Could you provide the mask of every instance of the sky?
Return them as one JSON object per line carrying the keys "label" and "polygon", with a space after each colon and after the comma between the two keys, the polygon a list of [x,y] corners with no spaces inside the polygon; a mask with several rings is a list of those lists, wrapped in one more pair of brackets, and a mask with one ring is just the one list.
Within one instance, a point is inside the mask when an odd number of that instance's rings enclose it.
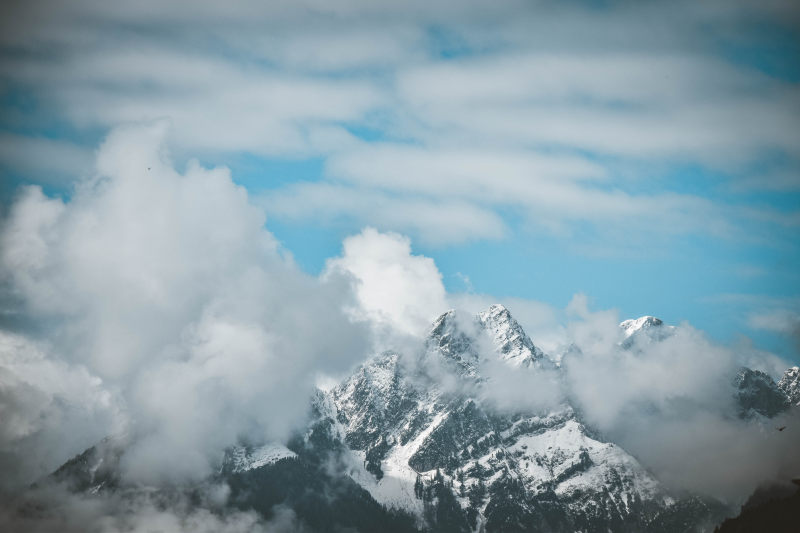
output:
{"label": "sky", "polygon": [[[0,496],[32,482],[106,436],[135,434],[121,467],[129,480],[162,486],[201,479],[215,470],[222,450],[241,441],[284,440],[304,422],[308,398],[320,384],[343,377],[370,355],[387,348],[414,353],[434,318],[452,307],[475,313],[498,301],[506,305],[538,346],[553,354],[574,343],[584,353],[565,375],[590,423],[614,437],[674,485],[739,501],[764,477],[786,472],[799,436],[789,429],[781,440],[731,415],[730,380],[743,364],[777,377],[800,358],[800,12],[795,3],[778,1],[639,2],[417,1],[176,2],[5,2],[0,20],[0,412]],[[681,327],[671,340],[635,355],[620,352],[619,320],[648,314]],[[145,504],[148,520],[167,520]]]}
{"label": "sky", "polygon": [[414,250],[434,259],[449,291],[531,299],[563,308],[576,293],[585,293],[598,308],[616,308],[624,318],[655,314],[672,324],[686,320],[722,342],[751,342],[797,362],[796,346],[787,333],[797,332],[800,303],[800,126],[800,41],[797,6],[783,1],[655,2],[437,2],[237,2],[223,7],[214,2],[141,2],[129,7],[87,0],[76,2],[6,2],[0,40],[0,166],[2,206],[7,211],[21,184],[39,184],[47,194],[70,198],[77,181],[95,172],[93,155],[110,130],[119,125],[164,120],[170,124],[166,148],[179,169],[196,159],[205,167],[225,166],[264,210],[268,228],[308,274],[320,274],[327,259],[340,253],[343,238],[370,227],[410,236]]}

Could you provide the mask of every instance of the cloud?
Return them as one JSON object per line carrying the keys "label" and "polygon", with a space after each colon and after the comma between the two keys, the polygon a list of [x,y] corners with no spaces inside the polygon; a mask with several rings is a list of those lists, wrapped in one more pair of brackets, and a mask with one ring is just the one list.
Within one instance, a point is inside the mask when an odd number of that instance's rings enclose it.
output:
{"label": "cloud", "polygon": [[[318,373],[340,373],[364,358],[368,340],[366,328],[347,317],[342,309],[354,301],[348,285],[341,279],[320,280],[303,274],[283,255],[272,235],[264,227],[265,217],[224,168],[206,169],[191,161],[183,174],[174,169],[163,146],[168,125],[159,122],[115,129],[97,152],[97,175],[80,183],[69,201],[47,197],[36,186],[25,189],[11,209],[0,236],[0,271],[10,294],[20,302],[16,323],[47,324],[47,328],[19,328],[35,334],[48,349],[37,356],[36,344],[18,340],[4,369],[4,408],[22,418],[17,426],[37,425],[25,435],[16,430],[4,435],[3,447],[17,453],[25,442],[37,453],[33,469],[21,464],[15,478],[29,480],[81,450],[87,442],[60,438],[74,418],[98,411],[96,426],[80,430],[84,440],[125,423],[134,443],[122,460],[130,478],[148,482],[202,479],[221,457],[222,450],[242,438],[282,440],[306,415],[306,402]],[[42,377],[61,367],[67,391],[23,373],[25,360],[36,361]],[[50,410],[49,402],[66,402],[67,417]],[[103,418],[104,409],[121,417]]]}
{"label": "cloud", "polygon": [[314,220],[325,223],[345,221],[359,225],[366,220],[371,224],[387,231],[400,230],[418,236],[421,242],[434,245],[459,244],[482,239],[497,239],[506,235],[507,227],[502,218],[494,211],[470,202],[454,199],[443,199],[399,196],[378,191],[324,183],[299,183],[261,196],[258,201],[271,216],[284,220],[297,221]]}
{"label": "cloud", "polygon": [[427,257],[412,254],[410,239],[394,233],[381,233],[373,228],[367,228],[359,234],[344,239],[342,256],[327,260],[324,278],[331,278],[338,274],[344,274],[353,278],[359,305],[355,312],[378,324],[387,326],[409,335],[420,336],[424,334],[436,316],[446,309],[446,297],[440,274],[433,260]]}
{"label": "cloud", "polygon": [[52,347],[9,332],[0,331],[0,415],[4,421],[0,430],[0,467],[4,473],[0,488],[0,492],[29,483],[32,477],[44,476],[59,466],[66,457],[55,454],[57,448],[71,453],[93,445],[109,433],[121,431],[125,418],[121,408],[121,400],[115,392],[105,387],[103,381],[80,365],[72,365],[58,358]]}
{"label": "cloud", "polygon": [[783,309],[771,310],[773,311],[757,312],[751,313],[748,317],[748,325],[755,329],[771,331],[783,334],[793,339],[798,352],[800,352],[800,314],[797,310]]}
{"label": "cloud", "polygon": [[448,307],[465,311],[470,314],[475,315],[486,310],[490,306],[499,302],[503,304],[531,338],[535,345],[549,353],[555,353],[566,341],[566,329],[564,325],[564,312],[549,304],[531,299],[516,297],[507,297],[499,298],[486,294],[462,293],[447,293]]}
{"label": "cloud", "polygon": [[[2,127],[32,155],[21,158],[18,150],[0,156],[25,172],[41,174],[48,158],[32,158],[46,151],[75,166],[84,156],[64,139],[30,140],[29,130],[61,131],[52,125],[66,123],[76,136],[90,136],[125,122],[166,118],[172,122],[171,141],[178,155],[190,154],[214,161],[234,161],[243,154],[264,158],[321,158],[326,170],[319,182],[280,185],[265,175],[258,187],[281,189],[270,205],[271,216],[293,221],[345,219],[352,229],[370,225],[411,234],[430,245],[505,238],[516,223],[539,233],[574,236],[596,226],[591,238],[607,248],[660,241],[659,237],[692,234],[775,242],[773,229],[796,223],[797,214],[719,194],[712,188],[681,188],[681,182],[663,177],[686,165],[712,171],[717,178],[758,191],[790,187],[800,165],[800,137],[797,133],[798,89],[786,75],[764,72],[765,66],[737,50],[764,50],[765,28],[784,30],[797,20],[797,9],[785,2],[725,2],[634,5],[614,2],[600,10],[574,3],[472,2],[348,2],[329,7],[313,0],[289,4],[236,1],[222,8],[210,2],[108,6],[84,0],[55,7],[37,2],[13,3],[4,19],[0,44],[7,52],[0,63],[0,75],[12,93],[29,94],[36,105],[15,105]],[[760,179],[769,160],[780,160],[774,179]]]}
{"label": "cloud", "polygon": [[59,183],[70,182],[76,176],[86,175],[91,169],[92,155],[91,151],[68,141],[8,134],[0,134],[0,162],[16,173],[23,175],[28,179],[34,179],[39,183]]}

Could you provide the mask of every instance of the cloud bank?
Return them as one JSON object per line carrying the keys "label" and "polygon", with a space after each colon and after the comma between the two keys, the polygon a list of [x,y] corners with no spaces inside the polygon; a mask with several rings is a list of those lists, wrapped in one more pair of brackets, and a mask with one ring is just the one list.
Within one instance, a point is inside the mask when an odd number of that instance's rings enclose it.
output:
{"label": "cloud bank", "polygon": [[[602,8],[577,2],[441,2],[434,8],[425,2],[261,3],[243,0],[220,6],[210,2],[139,3],[135,6],[108,6],[89,0],[56,6],[40,1],[9,3],[2,25],[0,76],[12,91],[31,95],[31,105],[11,99],[4,144],[20,148],[0,152],[0,163],[53,180],[52,168],[79,168],[90,146],[70,139],[47,139],[29,132],[64,122],[83,138],[127,122],[168,117],[173,123],[171,139],[178,152],[216,161],[247,155],[258,158],[320,159],[322,175],[300,183],[259,183],[274,191],[263,198],[273,216],[292,221],[348,220],[352,228],[366,225],[413,234],[418,240],[438,244],[502,238],[520,226],[540,234],[584,238],[586,224],[598,228],[587,241],[602,239],[604,247],[639,247],[655,239],[687,234],[771,242],[799,224],[796,209],[756,201],[731,191],[799,190],[800,146],[797,124],[800,100],[791,63],[799,10],[791,1],[748,2],[606,3]],[[719,180],[720,187],[684,187],[680,176],[687,168],[707,171],[703,179]],[[786,41],[764,35],[787,35]]]}
{"label": "cloud bank", "polygon": [[[3,283],[10,300],[5,309],[21,332],[34,331],[35,342],[4,333],[3,400],[15,423],[4,426],[0,448],[6,469],[19,475],[3,477],[11,485],[43,475],[99,437],[126,429],[136,442],[123,458],[128,476],[148,483],[203,478],[220,458],[221,450],[241,439],[284,439],[305,414],[307,397],[318,374],[341,372],[363,359],[368,341],[366,328],[347,317],[343,309],[353,298],[348,284],[338,278],[322,281],[299,272],[264,226],[264,213],[251,204],[245,191],[232,183],[227,169],[205,169],[191,162],[182,174],[172,167],[163,144],[167,125],[160,123],[114,129],[97,153],[97,175],[78,184],[70,200],[46,197],[36,186],[22,190],[9,215],[0,238]],[[33,451],[36,458],[21,466],[14,461]]]}

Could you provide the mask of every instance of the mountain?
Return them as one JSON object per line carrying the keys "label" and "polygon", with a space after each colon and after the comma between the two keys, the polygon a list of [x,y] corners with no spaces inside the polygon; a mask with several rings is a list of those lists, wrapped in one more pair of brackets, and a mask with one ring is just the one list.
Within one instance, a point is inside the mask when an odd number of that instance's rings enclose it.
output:
{"label": "mountain", "polygon": [[[482,371],[495,359],[521,373],[552,372],[557,380],[557,365],[536,346],[504,307],[496,305],[472,318],[450,311],[440,316],[431,328],[424,349],[415,362],[394,353],[384,353],[361,366],[351,377],[330,392],[325,414],[333,439],[341,439],[361,467],[351,474],[382,505],[412,512],[421,526],[438,530],[469,531],[483,528],[487,531],[655,531],[675,513],[684,515],[700,508],[709,515],[721,509],[698,500],[682,501],[669,493],[636,459],[614,443],[604,441],[583,422],[567,400],[538,411],[521,405],[514,410],[496,410],[485,391],[506,385],[494,382]],[[659,326],[652,320],[640,321],[638,331]],[[449,523],[441,523],[441,516],[448,517]]]}
{"label": "mountain", "polygon": [[[563,372],[556,358],[539,349],[505,307],[496,304],[474,317],[450,310],[434,321],[423,344],[413,353],[386,352],[373,356],[339,384],[313,396],[308,426],[286,443],[246,444],[227,449],[217,472],[206,483],[225,482],[230,488],[230,504],[242,509],[253,509],[269,518],[275,505],[289,506],[312,531],[437,531],[648,532],[655,533],[708,531],[732,511],[716,501],[670,491],[621,446],[606,439],[585,422],[566,397],[553,401],[532,402],[540,388],[562,386]],[[67,484],[71,490],[94,493],[120,490],[119,462],[129,441],[121,438],[105,440],[62,466],[51,478]],[[764,373],[742,368],[732,387],[743,417],[770,417],[788,408],[798,392],[798,368],[789,369],[778,384]],[[634,349],[668,338],[676,330],[653,316],[621,322],[622,349]]]}

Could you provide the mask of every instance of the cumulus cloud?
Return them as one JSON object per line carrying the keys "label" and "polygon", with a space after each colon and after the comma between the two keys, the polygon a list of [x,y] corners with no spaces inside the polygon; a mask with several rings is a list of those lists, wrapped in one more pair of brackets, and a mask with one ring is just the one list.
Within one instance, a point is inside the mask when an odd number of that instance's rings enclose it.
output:
{"label": "cumulus cloud", "polygon": [[[323,281],[303,274],[285,257],[264,225],[264,213],[250,202],[245,190],[233,184],[226,168],[206,169],[191,161],[183,174],[173,167],[163,146],[168,125],[161,122],[114,129],[98,152],[96,176],[78,184],[70,200],[47,197],[36,186],[23,190],[11,210],[0,237],[2,274],[10,295],[20,302],[15,323],[48,324],[36,334],[49,350],[40,356],[31,351],[37,344],[20,341],[3,356],[10,360],[4,370],[4,407],[20,420],[3,434],[3,448],[15,453],[35,440],[37,468],[19,468],[19,479],[35,477],[81,450],[87,443],[58,437],[74,430],[69,425],[83,410],[109,412],[114,422],[101,418],[85,438],[116,429],[121,419],[113,413],[119,409],[134,440],[122,461],[129,477],[150,482],[198,479],[209,473],[224,448],[242,439],[283,439],[305,417],[306,401],[318,373],[343,371],[365,356],[367,330],[344,314],[343,307],[354,301],[348,285],[338,277]],[[63,403],[72,416],[41,415],[42,403]],[[60,368],[65,381],[55,385],[44,378]],[[40,370],[29,374],[23,361],[34,361]],[[8,403],[27,399],[21,406]]]}
{"label": "cumulus cloud", "polygon": [[359,234],[344,239],[342,256],[327,260],[325,278],[332,278],[336,274],[343,274],[353,277],[359,306],[353,310],[380,325],[387,326],[409,335],[420,336],[436,317],[447,308],[445,291],[441,275],[432,258],[411,254],[411,242],[407,237],[394,233],[382,233],[368,227]]}

